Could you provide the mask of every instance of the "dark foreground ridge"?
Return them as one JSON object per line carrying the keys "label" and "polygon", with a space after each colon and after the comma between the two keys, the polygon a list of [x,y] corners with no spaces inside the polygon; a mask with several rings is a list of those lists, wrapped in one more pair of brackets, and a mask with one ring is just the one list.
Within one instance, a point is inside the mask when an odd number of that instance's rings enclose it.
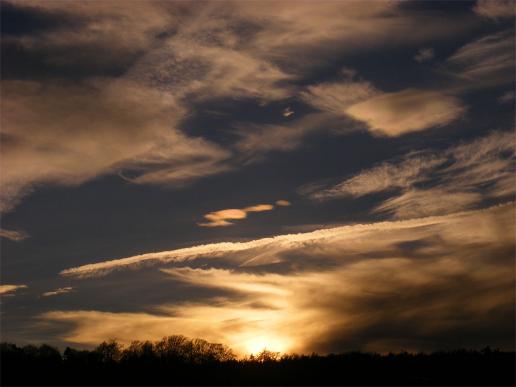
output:
{"label": "dark foreground ridge", "polygon": [[1,343],[1,385],[206,385],[422,385],[496,385],[515,386],[515,353],[488,349],[480,351],[466,350],[444,351],[427,354],[414,354],[404,353],[383,355],[358,352],[324,355],[283,355],[265,350],[257,356],[238,359],[228,347],[198,339],[189,339],[182,336],[170,336],[156,342],[134,342],[126,348],[114,341],[103,343],[93,350],[77,350],[68,347],[63,353],[48,345],[19,347],[8,343]]}

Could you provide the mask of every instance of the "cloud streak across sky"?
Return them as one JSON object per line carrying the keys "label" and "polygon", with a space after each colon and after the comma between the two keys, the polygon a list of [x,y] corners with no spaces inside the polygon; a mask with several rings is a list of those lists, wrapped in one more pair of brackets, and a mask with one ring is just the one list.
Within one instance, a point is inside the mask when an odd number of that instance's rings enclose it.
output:
{"label": "cloud streak across sky", "polygon": [[[446,226],[461,220],[476,212],[468,213],[459,213],[455,215],[414,219],[403,221],[386,222],[330,228],[305,233],[281,235],[244,242],[225,242],[194,246],[175,250],[145,254],[84,265],[63,270],[60,275],[75,277],[88,277],[103,276],[113,271],[126,268],[157,264],[163,264],[177,262],[185,262],[204,257],[233,257],[229,259],[240,266],[254,266],[281,262],[281,252],[302,249],[308,251],[320,244],[325,244],[329,241],[336,242],[350,242],[358,235],[366,235],[384,230],[387,235],[390,231],[403,230],[436,224]],[[345,248],[351,249],[351,246]]]}
{"label": "cloud streak across sky", "polygon": [[[412,220],[340,227],[306,233],[279,236],[240,243],[213,244],[133,257],[68,269],[61,274],[69,276],[95,277],[119,269],[150,263],[164,267],[161,271],[173,281],[197,288],[225,290],[225,295],[191,300],[179,305],[156,305],[148,311],[139,313],[110,313],[92,310],[54,311],[42,314],[42,320],[65,322],[71,328],[62,338],[69,342],[91,344],[105,337],[116,337],[123,342],[160,337],[169,331],[227,342],[241,353],[249,353],[265,342],[271,350],[288,351],[361,349],[373,351],[437,349],[465,345],[477,345],[488,335],[490,341],[501,345],[503,336],[512,330],[511,322],[503,317],[514,312],[514,269],[510,252],[514,247],[512,215],[515,209],[512,203],[487,209]],[[190,268],[196,259],[209,258],[208,267]],[[214,267],[218,261],[230,266],[223,269]]]}

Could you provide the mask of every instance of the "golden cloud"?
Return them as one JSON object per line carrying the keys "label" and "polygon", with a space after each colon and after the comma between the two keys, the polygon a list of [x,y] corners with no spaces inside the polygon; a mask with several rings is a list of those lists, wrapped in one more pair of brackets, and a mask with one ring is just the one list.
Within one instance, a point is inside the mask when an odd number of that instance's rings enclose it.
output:
{"label": "golden cloud", "polygon": [[[119,313],[88,310],[46,312],[41,317],[44,321],[68,323],[70,328],[60,337],[67,342],[92,345],[107,338],[115,338],[125,343],[134,340],[156,339],[166,335],[179,333],[225,343],[242,355],[264,349],[285,352],[326,352],[352,350],[380,351],[405,350],[411,351],[430,350],[461,346],[480,347],[488,343],[500,348],[513,348],[513,318],[515,305],[514,233],[513,214],[516,206],[512,203],[487,209],[407,221],[348,226],[302,234],[287,235],[242,243],[215,244],[131,258],[135,260],[153,259],[162,264],[190,260],[203,257],[229,266],[223,269],[210,267],[170,267],[161,269],[170,281],[194,288],[224,290],[223,294],[145,307],[145,312]],[[126,259],[67,270],[65,274],[73,275],[88,274],[93,275],[132,263]],[[261,264],[270,264],[272,255],[289,266],[259,268]],[[255,266],[245,265],[250,259]]]}
{"label": "golden cloud", "polygon": [[41,295],[44,297],[54,296],[71,292],[74,290],[73,287],[61,287],[63,288],[58,288],[54,290],[46,292],[45,292]]}
{"label": "golden cloud", "polygon": [[33,81],[2,81],[3,98],[1,124],[3,136],[7,139],[3,144],[0,160],[2,167],[0,197],[0,211],[7,211],[15,206],[21,197],[39,184],[76,185],[105,174],[125,171],[134,176],[125,178],[135,183],[183,184],[196,178],[219,172],[225,168],[223,161],[229,157],[229,153],[216,145],[201,138],[188,137],[174,127],[184,117],[185,111],[172,96],[122,80],[103,80],[79,85],[68,83],[47,84]]}
{"label": "golden cloud", "polygon": [[413,89],[407,89],[399,92],[385,93],[349,107],[345,112],[354,119],[365,122],[373,133],[384,136],[392,137],[436,127],[447,125],[462,116],[467,109],[458,98],[433,91],[428,91]]}
{"label": "golden cloud", "polygon": [[230,226],[234,224],[228,220],[233,220],[246,219],[248,212],[260,212],[273,210],[275,206],[268,204],[259,204],[252,206],[246,207],[242,209],[226,209],[208,213],[203,217],[210,222],[204,223],[198,223],[199,226],[206,227],[219,227]]}
{"label": "golden cloud", "polygon": [[[322,200],[349,197],[358,197],[377,192],[399,191],[396,195],[377,207],[376,212],[392,212],[396,218],[409,218],[449,213],[476,207],[482,204],[484,200],[495,200],[502,201],[514,197],[516,187],[514,179],[515,155],[515,146],[516,138],[512,132],[497,131],[464,144],[459,144],[442,151],[426,151],[408,155],[403,159],[396,162],[385,162],[357,174],[330,188],[317,187],[308,193],[313,199]],[[433,181],[433,184],[424,186],[424,182]],[[482,192],[477,188],[482,187]]]}
{"label": "golden cloud", "polygon": [[0,237],[8,239],[14,241],[20,241],[25,239],[28,238],[28,234],[26,232],[18,230],[11,230],[0,228]]}
{"label": "golden cloud", "polygon": [[7,284],[5,285],[0,285],[0,295],[3,295],[14,292],[19,289],[27,288],[27,285],[22,285],[24,284],[19,285]]}
{"label": "golden cloud", "polygon": [[[468,232],[481,240],[492,238],[496,240],[502,237],[505,233],[499,235],[488,227],[475,229],[470,226],[475,224],[474,220],[468,227],[463,219],[482,215],[483,211],[470,211],[441,216],[436,216],[398,221],[383,222],[368,224],[336,227],[323,229],[305,233],[288,234],[242,242],[224,242],[201,245],[167,251],[139,255],[84,265],[63,270],[60,275],[81,277],[102,276],[116,270],[131,267],[137,267],[144,264],[164,264],[176,262],[187,262],[201,257],[218,258],[223,257],[240,266],[254,266],[281,261],[283,253],[290,251],[296,252],[304,250],[305,254],[325,247],[328,241],[332,241],[331,245],[345,244],[348,254],[361,252],[365,254],[377,247],[376,243],[386,243],[384,238],[391,238],[391,243],[395,243],[398,238],[404,239],[405,230],[412,229],[416,238],[418,228],[425,227],[440,229],[446,239],[462,238],[462,234],[459,230],[453,231],[454,224],[459,223],[458,228],[467,228]],[[498,212],[503,208],[511,206],[494,207],[486,212]]]}

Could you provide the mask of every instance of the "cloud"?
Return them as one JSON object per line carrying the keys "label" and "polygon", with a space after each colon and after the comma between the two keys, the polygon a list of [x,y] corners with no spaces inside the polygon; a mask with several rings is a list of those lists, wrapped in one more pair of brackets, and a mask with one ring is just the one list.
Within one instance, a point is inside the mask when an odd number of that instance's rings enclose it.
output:
{"label": "cloud", "polygon": [[328,240],[337,241],[348,241],[361,235],[360,240],[364,240],[363,235],[381,230],[396,230],[401,230],[434,224],[447,223],[451,219],[460,219],[469,215],[458,212],[458,214],[441,217],[435,217],[419,218],[408,220],[328,228],[305,233],[288,234],[242,242],[226,242],[207,244],[167,251],[139,255],[84,265],[63,270],[60,274],[64,276],[83,277],[90,277],[103,276],[115,270],[132,267],[179,262],[186,262],[203,257],[209,257],[216,258],[233,256],[232,262],[242,267],[276,263],[281,262],[280,253],[287,251],[307,250],[303,255],[308,255],[310,251]]}
{"label": "cloud", "polygon": [[268,204],[259,204],[257,205],[251,206],[241,209],[228,209],[211,212],[203,216],[210,222],[204,223],[198,223],[199,226],[206,227],[217,227],[230,226],[235,224],[227,220],[235,220],[246,219],[248,212],[260,212],[273,210],[275,206]]}
{"label": "cloud", "polygon": [[65,287],[61,288],[58,288],[54,290],[43,293],[42,296],[45,297],[54,296],[71,292],[74,290],[73,287]]}
{"label": "cloud", "polygon": [[348,133],[355,129],[352,123],[347,124],[343,118],[332,113],[311,113],[282,125],[272,124],[239,123],[234,125],[236,130],[235,133],[239,138],[233,146],[240,155],[249,158],[251,162],[265,153],[276,151],[290,151],[296,149],[302,145],[304,140],[309,136],[322,131],[333,132],[340,134]]}
{"label": "cloud", "polygon": [[[487,344],[511,350],[514,344],[514,224],[513,219],[514,203],[484,209],[413,220],[347,226],[307,233],[280,236],[241,243],[226,243],[207,245],[108,262],[99,265],[73,269],[67,273],[95,275],[147,259],[160,264],[183,261],[184,268],[175,266],[160,269],[171,282],[195,289],[210,289],[211,296],[192,297],[185,301],[147,306],[145,312],[119,313],[88,310],[46,312],[41,317],[44,321],[67,323],[62,339],[68,342],[92,345],[110,337],[123,341],[153,339],[176,333],[226,343],[243,355],[266,347],[272,350],[306,352],[334,352],[352,350],[381,351],[428,351],[458,347],[479,348]],[[200,257],[210,259],[200,268],[187,267]],[[271,266],[271,256],[283,264]],[[225,262],[225,268],[212,267]],[[245,265],[250,259],[255,266]],[[216,296],[214,290],[224,291]]]}
{"label": "cloud", "polygon": [[409,187],[416,182],[423,176],[425,176],[425,172],[440,165],[444,162],[439,156],[421,155],[422,156],[410,157],[398,164],[386,162],[367,170],[363,171],[356,175],[330,188],[323,189],[319,186],[311,187],[307,192],[313,199],[322,200],[350,196],[360,196],[383,191],[399,188],[405,188]]}
{"label": "cloud", "polygon": [[371,98],[380,93],[373,85],[366,81],[354,81],[349,79],[344,81],[334,82],[327,82],[308,86],[306,91],[302,91],[300,94],[301,99],[305,102],[321,110],[340,114],[344,114],[347,108],[355,104]]}
{"label": "cloud", "polygon": [[513,0],[478,0],[473,9],[476,13],[482,16],[494,19],[513,18],[515,14],[515,9]]}
{"label": "cloud", "polygon": [[[441,22],[440,28],[433,28],[429,19],[434,19],[425,12],[411,12],[406,10],[399,1],[365,3],[358,1],[332,2],[317,4],[307,1],[282,1],[263,7],[257,3],[248,2],[240,3],[235,10],[241,18],[261,27],[256,34],[248,39],[247,47],[254,52],[280,62],[286,67],[302,70],[323,64],[339,55],[381,45],[402,45],[435,39],[447,38],[451,34],[469,28],[469,23],[465,20],[454,19],[455,23],[444,13],[439,15]],[[426,28],[417,28],[423,24]]]}
{"label": "cloud", "polygon": [[[303,68],[316,66],[326,59],[334,57],[336,52],[361,49],[364,45],[399,44],[441,36],[446,32],[457,29],[460,23],[447,23],[441,19],[441,29],[414,29],[420,19],[427,16],[407,13],[393,1],[366,6],[356,1],[316,5],[305,2],[282,2],[263,7],[247,2],[206,2],[202,11],[189,3],[136,1],[129,7],[120,8],[116,1],[107,1],[99,4],[77,0],[73,6],[64,6],[60,1],[16,1],[10,3],[17,8],[58,15],[68,23],[21,36],[7,36],[9,42],[30,52],[46,52],[48,65],[85,65],[102,68],[99,63],[121,62],[124,67],[130,67],[124,76],[150,87],[169,91],[179,98],[186,98],[190,101],[228,96],[234,98],[256,98],[265,101],[277,100],[293,95],[288,82],[298,76]],[[291,60],[294,52],[307,60]],[[372,24],[377,28],[363,28]]]}
{"label": "cloud", "polygon": [[458,98],[437,92],[413,89],[407,89],[399,92],[385,93],[348,107],[345,112],[354,119],[365,122],[372,133],[379,135],[392,137],[436,127],[444,126],[456,120],[465,113],[466,108]]}
{"label": "cloud", "polygon": [[17,241],[21,241],[29,237],[29,236],[26,232],[18,230],[11,230],[0,228],[0,237],[10,239],[8,240]]}
{"label": "cloud", "polygon": [[269,211],[273,209],[274,207],[273,205],[267,204],[260,204],[258,205],[251,206],[244,208],[245,213],[246,212],[258,212]]}
{"label": "cloud", "polygon": [[[9,173],[1,180],[0,203],[2,212],[10,211],[26,196],[44,184],[77,185],[106,174],[118,174],[134,184],[164,184],[178,186],[206,176],[224,172],[232,168],[232,152],[202,138],[191,138],[179,130],[181,124],[200,104],[212,99],[227,98],[250,99],[263,103],[295,97],[300,89],[293,85],[307,74],[307,69],[313,69],[345,51],[359,51],[371,46],[409,44],[445,38],[451,33],[468,29],[468,24],[443,17],[438,28],[432,28],[427,13],[409,12],[396,1],[367,4],[357,1],[335,2],[315,5],[309,2],[278,2],[264,7],[248,2],[205,2],[201,10],[193,4],[181,2],[135,1],[128,7],[120,7],[117,1],[74,1],[73,5],[52,1],[8,1],[9,7],[44,18],[51,16],[55,23],[20,34],[7,34],[2,42],[34,60],[24,60],[24,66],[16,66],[17,55],[9,56],[10,68],[25,68],[25,63],[35,63],[33,71],[12,76],[3,81],[2,141],[4,150],[1,162]],[[335,124],[335,119],[321,114],[281,126],[272,125],[257,129],[251,127],[233,147],[244,158],[274,150],[290,150],[296,148],[308,134]],[[354,101],[345,99],[345,93],[370,93],[367,82],[350,82],[354,74],[344,70],[348,82],[341,85],[322,84],[309,87],[304,95],[314,106],[325,111],[335,111]],[[106,79],[106,74],[119,74],[117,79]]]}
{"label": "cloud", "polygon": [[0,285],[0,295],[4,295],[17,291],[17,290],[27,288],[27,285],[11,285],[7,284],[5,285]]}
{"label": "cloud", "polygon": [[395,218],[402,219],[409,219],[420,216],[428,216],[436,214],[446,214],[465,210],[476,206],[482,201],[482,197],[481,193],[449,189],[436,187],[437,188],[419,189],[410,189],[399,195],[385,201],[375,208],[375,212],[386,212],[392,214]]}
{"label": "cloud", "polygon": [[131,3],[131,7],[120,7],[118,1],[110,0],[96,4],[82,0],[76,1],[72,4],[66,5],[59,1],[8,1],[7,3],[23,12],[30,11],[39,13],[41,18],[47,15],[53,15],[56,19],[65,21],[54,26],[18,36],[5,36],[4,41],[13,42],[21,48],[30,52],[43,53],[48,53],[47,65],[62,66],[62,65],[79,66],[86,64],[103,69],[119,62],[124,63],[133,56],[139,54],[152,44],[156,35],[167,30],[172,25],[177,24],[177,16],[167,10],[167,6],[162,3],[137,0]]}
{"label": "cloud", "polygon": [[229,226],[235,224],[226,220],[230,220],[239,219],[243,219],[247,217],[247,214],[245,210],[235,209],[227,209],[225,210],[221,210],[209,213],[203,216],[210,222],[206,223],[200,223],[197,225],[204,227],[212,227]]}
{"label": "cloud", "polygon": [[432,48],[420,48],[414,57],[414,60],[419,63],[422,63],[430,60],[434,58],[435,54],[434,49]]}
{"label": "cloud", "polygon": [[396,195],[377,207],[376,212],[392,212],[396,218],[407,218],[447,213],[477,207],[487,200],[502,200],[513,197],[516,192],[514,183],[515,155],[515,138],[512,132],[494,132],[470,142],[457,145],[442,151],[428,151],[407,155],[404,159],[397,162],[386,162],[362,172],[330,188],[313,190],[309,195],[315,200],[323,200],[347,197],[357,197],[377,192],[390,191],[399,191]]}
{"label": "cloud", "polygon": [[294,111],[289,107],[288,107],[284,109],[282,113],[283,117],[288,117],[294,114]]}
{"label": "cloud", "polygon": [[498,102],[503,103],[501,104],[512,103],[515,99],[515,92],[513,91],[509,91],[503,94],[498,98]]}
{"label": "cloud", "polygon": [[180,185],[200,177],[220,172],[229,168],[223,163],[229,156],[229,152],[204,139],[189,137],[175,128],[185,115],[185,110],[172,96],[123,80],[98,80],[81,83],[56,82],[51,84],[32,81],[3,81],[2,130],[2,151],[0,158],[3,168],[1,176],[0,207],[3,212],[12,209],[25,194],[42,184],[77,185],[102,175],[122,172],[126,179],[136,183],[148,183]]}
{"label": "cloud", "polygon": [[201,100],[223,96],[242,98],[256,98],[266,101],[276,100],[292,95],[287,82],[299,76],[308,69],[316,67],[343,53],[381,45],[405,45],[428,40],[447,39],[450,34],[470,28],[469,23],[455,15],[452,19],[444,13],[434,15],[440,20],[439,28],[434,28],[433,17],[424,12],[408,12],[399,1],[379,2],[373,5],[355,1],[315,4],[308,2],[288,1],[271,4],[266,7],[249,2],[205,2],[202,11],[193,4],[179,2],[135,1],[128,7],[121,8],[116,1],[105,1],[100,4],[77,0],[72,7],[57,1],[11,1],[12,6],[58,16],[67,22],[20,36],[7,36],[8,42],[29,52],[46,53],[48,66],[70,65],[97,67],[97,74],[105,74],[105,67],[98,64],[116,62],[124,69],[132,67],[124,74],[152,88],[166,89],[178,96]]}
{"label": "cloud", "polygon": [[507,83],[513,84],[514,80],[514,73],[513,71],[515,63],[514,40],[514,30],[506,30],[485,36],[465,45],[455,52],[447,61],[448,65],[453,73],[460,78],[468,82],[468,87],[481,87],[494,86]]}
{"label": "cloud", "polygon": [[236,50],[232,47],[211,44],[211,38],[207,35],[207,41],[175,35],[163,45],[149,52],[135,63],[127,73],[127,77],[149,87],[156,88],[168,92],[180,99],[191,102],[200,102],[210,99],[223,97],[240,98],[252,98],[264,101],[271,101],[278,100],[291,96],[290,87],[285,84],[281,87],[280,82],[286,82],[292,77],[273,64],[269,62],[244,51]]}

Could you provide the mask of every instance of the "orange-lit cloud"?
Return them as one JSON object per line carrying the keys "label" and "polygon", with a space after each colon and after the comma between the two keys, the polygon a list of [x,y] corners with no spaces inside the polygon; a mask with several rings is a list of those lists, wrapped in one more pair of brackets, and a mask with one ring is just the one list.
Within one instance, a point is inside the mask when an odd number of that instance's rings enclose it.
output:
{"label": "orange-lit cloud", "polygon": [[26,232],[18,230],[11,230],[0,228],[0,237],[8,239],[14,241],[21,241],[27,238],[28,238],[28,234]]}
{"label": "orange-lit cloud", "polygon": [[229,226],[234,224],[227,220],[243,219],[247,217],[247,213],[245,210],[235,209],[227,209],[225,210],[221,210],[217,211],[204,215],[205,219],[209,221],[208,223],[200,223],[197,225],[204,227],[214,227]]}
{"label": "orange-lit cloud", "polygon": [[324,189],[318,187],[308,194],[314,199],[321,200],[361,196],[377,192],[398,191],[398,194],[376,207],[378,212],[390,212],[397,218],[408,218],[449,213],[476,207],[486,199],[508,200],[514,197],[516,187],[514,174],[515,162],[515,146],[516,138],[512,132],[493,132],[488,135],[467,143],[454,146],[442,151],[428,151],[407,155],[404,159],[397,162],[386,162],[361,172],[332,187]]}
{"label": "orange-lit cloud", "polygon": [[[201,10],[194,3],[149,1],[133,1],[130,7],[121,7],[118,1],[75,1],[71,4],[60,1],[8,1],[20,8],[54,15],[67,21],[55,28],[37,29],[30,34],[5,36],[6,43],[42,58],[45,67],[93,69],[78,80],[58,81],[44,77],[37,81],[3,81],[2,133],[4,137],[1,163],[4,167],[0,195],[0,211],[5,212],[14,208],[22,198],[43,184],[78,185],[102,175],[117,174],[135,184],[161,184],[178,186],[190,181],[232,169],[232,152],[202,138],[192,138],[178,129],[198,103],[215,98],[248,98],[264,103],[300,96],[320,109],[334,111],[370,94],[373,88],[364,81],[341,85],[323,84],[313,85],[302,91],[291,82],[304,77],[307,69],[316,67],[341,53],[376,46],[411,44],[432,39],[445,39],[452,33],[470,28],[468,24],[442,16],[438,29],[428,22],[428,15],[408,12],[396,1],[368,3],[357,1],[314,3],[306,1],[285,1],[272,3],[265,7],[253,2],[206,2]],[[273,150],[290,150],[296,148],[305,136],[325,126],[328,118],[319,116],[287,126],[269,126],[246,136],[231,148],[246,155]],[[114,72],[124,71],[117,79],[97,76]]]}
{"label": "orange-lit cloud", "polygon": [[234,224],[229,220],[235,220],[246,219],[248,212],[259,212],[270,211],[274,209],[274,205],[268,204],[259,204],[239,209],[226,209],[208,213],[203,217],[209,221],[205,223],[198,223],[199,226],[206,227],[219,227],[230,226]]}
{"label": "orange-lit cloud", "polygon": [[[191,261],[203,257],[220,259],[222,257],[241,267],[248,267],[281,262],[283,258],[283,253],[288,251],[295,252],[303,251],[303,255],[307,255],[312,251],[316,251],[320,248],[325,249],[328,244],[345,246],[348,255],[353,251],[366,254],[371,249],[375,249],[377,243],[387,243],[379,238],[379,234],[391,238],[397,233],[404,235],[407,229],[417,229],[424,226],[442,227],[446,238],[462,237],[461,231],[454,232],[450,229],[455,222],[461,222],[461,227],[465,227],[464,218],[475,217],[476,211],[448,215],[413,219],[402,221],[385,222],[329,228],[305,233],[289,234],[253,240],[246,242],[225,242],[194,246],[175,250],[144,254],[125,258],[116,259],[70,268],[62,271],[60,275],[82,277],[103,276],[115,270],[146,265]],[[473,233],[480,238],[491,237],[497,237],[495,230],[489,231],[484,228],[480,228],[476,231],[467,226],[468,233]],[[394,243],[395,239],[390,239],[390,243]],[[496,212],[501,209],[491,209]],[[362,243],[367,243],[368,247]]]}
{"label": "orange-lit cloud", "polygon": [[448,58],[447,63],[452,73],[465,82],[465,88],[484,88],[490,86],[498,86],[502,84],[513,84],[514,80],[515,51],[514,50],[514,31],[510,29],[484,36],[465,45],[456,51],[453,55]]}
{"label": "orange-lit cloud", "polygon": [[63,288],[58,288],[54,290],[46,292],[45,292],[41,295],[44,297],[54,296],[71,292],[74,290],[73,287],[61,287]]}
{"label": "orange-lit cloud", "polygon": [[438,92],[413,89],[407,89],[399,92],[385,93],[349,107],[345,112],[354,119],[365,122],[370,130],[377,135],[392,137],[436,127],[447,125],[462,116],[465,112],[465,107],[458,98]]}
{"label": "orange-lit cloud", "polygon": [[22,197],[35,187],[42,184],[76,185],[102,175],[123,171],[127,179],[135,183],[182,184],[193,179],[219,172],[227,168],[223,163],[229,156],[229,152],[206,140],[187,136],[174,127],[184,116],[185,111],[172,96],[126,81],[94,81],[80,85],[63,82],[50,85],[33,81],[3,81],[2,129],[2,135],[7,139],[0,155],[2,167],[0,197],[0,211],[7,211],[13,208]]}
{"label": "orange-lit cloud", "polygon": [[478,0],[473,9],[476,13],[482,16],[494,19],[512,18],[515,16],[515,12],[514,2],[511,0]]}
{"label": "orange-lit cloud", "polygon": [[[248,157],[253,161],[253,156],[260,155],[273,151],[290,151],[302,146],[304,140],[309,136],[322,131],[329,131],[342,126],[342,117],[330,112],[321,112],[319,113],[311,113],[283,125],[273,124],[240,123],[235,125],[237,136],[241,138],[234,144],[234,148],[241,154]],[[353,125],[349,125],[349,129],[338,131],[342,134],[348,133],[355,129]]]}
{"label": "orange-lit cloud", "polygon": [[308,86],[306,91],[301,92],[300,97],[306,102],[321,110],[328,111],[340,114],[344,113],[348,107],[355,104],[371,98],[380,92],[372,86],[368,81],[355,81],[348,79],[338,82],[329,82]]}
{"label": "orange-lit cloud", "polygon": [[27,288],[27,285],[19,285],[7,284],[5,285],[0,285],[0,295],[3,295],[12,293],[18,290],[18,289],[22,289]]}
{"label": "orange-lit cloud", "polygon": [[[327,352],[359,349],[368,351],[431,350],[462,346],[481,347],[486,339],[498,347],[510,348],[512,343],[507,340],[513,330],[512,320],[506,317],[514,314],[515,276],[512,253],[514,248],[514,203],[487,209],[407,221],[348,226],[302,234],[280,236],[238,244],[227,243],[193,247],[188,256],[181,250],[153,254],[156,263],[179,262],[182,253],[183,265],[190,265],[185,259],[212,258],[214,263],[226,262],[227,268],[173,266],[160,269],[171,281],[199,289],[225,290],[223,294],[145,307],[145,311],[130,313],[103,312],[94,310],[58,311],[45,313],[40,317],[46,321],[68,323],[69,327],[61,338],[67,342],[92,345],[111,337],[126,343],[132,340],[156,339],[162,336],[178,333],[228,344],[241,355],[266,348],[284,352]],[[100,270],[109,270],[129,263],[122,260],[103,263],[105,267],[93,266],[71,269],[67,274],[99,274]],[[271,254],[288,266],[270,266]],[[251,259],[255,266],[241,265]]]}

